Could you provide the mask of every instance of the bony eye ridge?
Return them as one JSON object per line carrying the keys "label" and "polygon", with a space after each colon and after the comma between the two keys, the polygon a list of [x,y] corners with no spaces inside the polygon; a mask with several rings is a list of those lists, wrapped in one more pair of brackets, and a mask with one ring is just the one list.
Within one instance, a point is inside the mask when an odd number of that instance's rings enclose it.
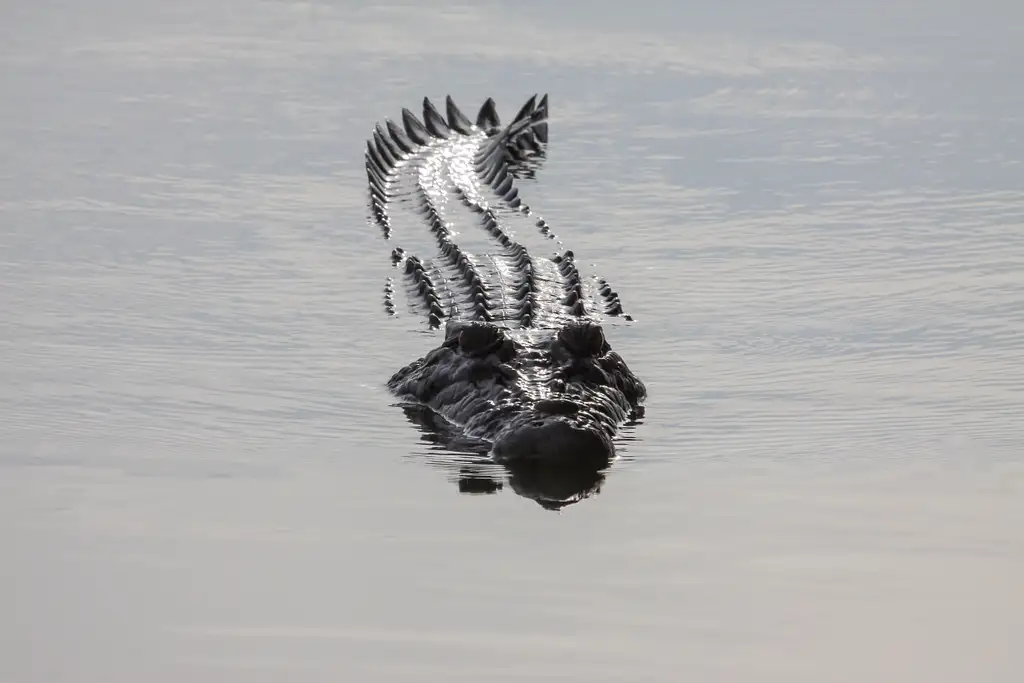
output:
{"label": "bony eye ridge", "polygon": [[475,358],[482,358],[496,352],[504,361],[512,349],[511,341],[507,339],[503,329],[489,323],[469,323],[461,328],[458,334],[458,346],[460,351],[467,356]]}
{"label": "bony eye ridge", "polygon": [[607,345],[601,325],[586,321],[565,326],[559,332],[558,339],[569,351],[581,357],[598,357],[607,351]]}

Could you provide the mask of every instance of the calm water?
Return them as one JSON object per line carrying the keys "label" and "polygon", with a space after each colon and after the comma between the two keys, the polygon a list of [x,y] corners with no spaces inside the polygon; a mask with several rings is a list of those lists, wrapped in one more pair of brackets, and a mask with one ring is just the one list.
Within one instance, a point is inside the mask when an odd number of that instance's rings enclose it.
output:
{"label": "calm water", "polygon": [[[421,11],[413,4],[293,2],[73,3],[7,3],[0,12],[0,533],[0,682],[227,681],[1018,681],[1024,674],[1024,362],[1024,16],[906,3],[742,3],[711,9],[505,2]],[[412,314],[387,319],[381,304],[390,248],[365,219],[362,144],[375,121],[449,92],[468,110],[493,95],[507,117],[533,92],[552,93],[550,160],[522,193],[581,260],[611,280],[638,322],[609,327],[608,338],[649,386],[648,418],[625,439],[599,495],[555,514],[506,487],[494,495],[460,495],[457,462],[427,445],[382,389],[388,375],[436,343]]]}

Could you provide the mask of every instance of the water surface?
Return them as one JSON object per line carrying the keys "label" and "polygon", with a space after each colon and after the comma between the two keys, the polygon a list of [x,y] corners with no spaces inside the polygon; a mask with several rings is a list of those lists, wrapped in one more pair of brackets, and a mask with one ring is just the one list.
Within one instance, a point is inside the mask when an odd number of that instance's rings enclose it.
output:
{"label": "water surface", "polygon": [[[332,2],[100,3],[12,4],[0,14],[0,378],[0,536],[7,550],[0,566],[0,681],[14,681],[536,680],[1018,681],[1024,669],[1018,645],[1024,632],[1024,471],[1021,466],[1024,327],[1024,104],[1020,14],[872,2],[808,6],[792,0],[695,10],[665,3],[595,12],[582,3],[446,3],[427,13],[411,5]],[[459,462],[429,446],[383,391],[387,376],[437,343],[415,315],[384,316],[382,300],[390,247],[366,220],[362,147],[374,121],[449,93],[469,111],[491,95],[507,117],[534,91],[552,94],[551,148],[544,169],[521,191],[584,265],[611,280],[637,322],[609,326],[608,339],[649,386],[647,418],[621,442],[622,455],[595,497],[554,514],[505,486],[494,495],[460,495]]]}

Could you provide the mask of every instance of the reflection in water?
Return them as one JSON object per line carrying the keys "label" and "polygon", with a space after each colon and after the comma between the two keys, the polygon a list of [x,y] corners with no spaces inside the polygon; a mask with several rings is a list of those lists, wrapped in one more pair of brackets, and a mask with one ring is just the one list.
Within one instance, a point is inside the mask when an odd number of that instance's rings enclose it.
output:
{"label": "reflection in water", "polygon": [[506,477],[508,486],[518,495],[533,500],[546,509],[558,510],[591,497],[599,493],[612,459],[582,461],[569,464],[540,461],[520,461],[497,464],[489,455],[490,444],[467,439],[429,409],[418,405],[400,405],[408,419],[422,431],[421,440],[430,444],[433,452],[445,453],[443,457],[431,457],[433,463],[456,473],[455,481],[460,492],[466,494],[494,494],[504,489]]}

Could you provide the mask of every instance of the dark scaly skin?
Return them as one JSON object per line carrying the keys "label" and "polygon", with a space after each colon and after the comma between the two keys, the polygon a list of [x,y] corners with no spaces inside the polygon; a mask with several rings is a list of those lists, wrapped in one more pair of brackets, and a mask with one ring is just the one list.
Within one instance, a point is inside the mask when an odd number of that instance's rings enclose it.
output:
{"label": "dark scaly skin", "polygon": [[588,321],[572,322],[557,330],[537,330],[512,336],[502,328],[490,323],[457,322],[447,325],[445,343],[396,373],[387,387],[400,398],[427,406],[470,439],[491,444],[491,456],[499,462],[527,459],[605,464],[614,456],[613,438],[619,423],[638,417],[646,391],[644,384],[629,369],[620,356],[610,348],[599,325]]}
{"label": "dark scaly skin", "polygon": [[[487,99],[473,123],[447,98],[445,116],[426,98],[423,104],[423,120],[403,109],[401,125],[390,121],[376,127],[366,149],[371,215],[389,241],[393,237],[392,212],[396,198],[405,197],[436,239],[438,254],[432,261],[395,247],[391,261],[401,269],[408,299],[422,310],[431,329],[446,325],[442,344],[396,373],[387,384],[390,390],[403,401],[410,418],[462,450],[481,452],[510,468],[512,488],[553,508],[590,494],[573,486],[599,487],[601,477],[563,470],[553,476],[546,467],[604,468],[614,456],[613,440],[620,425],[642,415],[646,388],[610,346],[600,324],[602,315],[628,317],[617,295],[603,278],[593,290],[585,285],[571,250],[551,258],[534,256],[514,238],[502,216],[512,213],[528,217],[542,235],[554,239],[548,224],[519,199],[514,179],[532,176],[546,152],[548,100],[531,97],[506,127],[501,126],[493,100]],[[496,249],[478,256],[464,251],[455,241],[448,214],[460,204],[470,210]],[[385,288],[385,309],[395,315],[393,278]],[[483,485],[475,476],[466,476],[466,487]]]}

